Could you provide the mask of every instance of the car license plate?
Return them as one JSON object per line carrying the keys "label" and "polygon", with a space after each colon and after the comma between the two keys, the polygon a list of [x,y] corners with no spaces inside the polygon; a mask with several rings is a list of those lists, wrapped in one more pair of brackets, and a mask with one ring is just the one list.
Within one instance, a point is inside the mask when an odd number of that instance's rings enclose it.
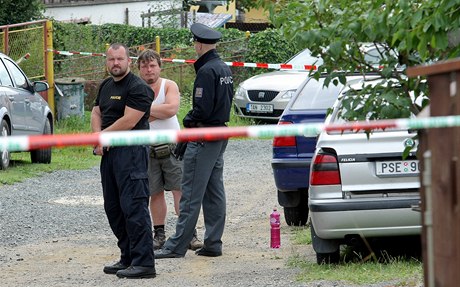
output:
{"label": "car license plate", "polygon": [[251,112],[266,113],[272,113],[273,111],[273,105],[265,104],[247,104],[247,111]]}
{"label": "car license plate", "polygon": [[390,161],[376,162],[376,176],[396,176],[419,175],[419,164],[418,160],[404,160],[400,161]]}

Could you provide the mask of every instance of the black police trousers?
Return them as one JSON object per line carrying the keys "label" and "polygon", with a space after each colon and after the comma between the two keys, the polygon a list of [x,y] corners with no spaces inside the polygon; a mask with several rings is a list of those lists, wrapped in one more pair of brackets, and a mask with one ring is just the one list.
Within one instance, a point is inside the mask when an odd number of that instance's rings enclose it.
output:
{"label": "black police trousers", "polygon": [[147,146],[127,146],[125,147],[112,147],[108,149],[104,149],[100,167],[104,201],[104,208],[111,228],[118,241],[118,246],[121,252],[120,261],[126,265],[154,267],[154,260],[152,230],[150,215],[148,207],[149,201],[148,174],[148,162],[149,150]]}

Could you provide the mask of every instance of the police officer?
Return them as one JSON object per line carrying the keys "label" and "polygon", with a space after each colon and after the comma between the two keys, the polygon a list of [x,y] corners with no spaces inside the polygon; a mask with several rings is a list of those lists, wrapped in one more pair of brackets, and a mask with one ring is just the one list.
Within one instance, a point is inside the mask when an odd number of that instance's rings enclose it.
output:
{"label": "police officer", "polygon": [[[222,237],[224,229],[226,213],[226,199],[223,181],[223,168],[224,162],[223,157],[228,141],[223,140],[205,142],[201,141],[192,141],[188,143],[183,157],[184,165],[182,181],[182,195],[180,203],[180,213],[176,226],[176,233],[167,240],[162,249],[155,251],[155,259],[184,257],[189,243],[193,235],[202,205],[205,228],[204,241],[203,247],[195,252],[197,255],[214,257],[222,255]],[[221,37],[221,33],[202,24],[196,23],[191,26],[191,31],[193,35],[194,45],[198,58],[194,65],[196,73],[193,91],[193,106],[183,120],[183,124],[185,128],[216,127],[225,127],[230,118],[230,113],[233,96],[233,82],[231,70],[220,58],[216,50],[216,44]]]}
{"label": "police officer", "polygon": [[[148,146],[127,146],[103,148],[99,145],[94,148],[93,154],[102,155],[100,168],[104,202],[104,208],[111,228],[118,241],[118,245],[120,249],[120,260],[112,265],[105,266],[103,271],[108,274],[115,274],[119,277],[126,278],[152,278],[156,276],[154,261],[152,229],[148,207],[149,199],[148,176],[147,172],[148,162]],[[107,71],[112,75],[101,83],[91,115],[91,127],[93,132],[98,132],[149,129],[149,113],[153,98],[153,91],[143,80],[130,72],[129,66],[131,62],[127,46],[120,44],[112,44],[107,51],[106,60]]]}

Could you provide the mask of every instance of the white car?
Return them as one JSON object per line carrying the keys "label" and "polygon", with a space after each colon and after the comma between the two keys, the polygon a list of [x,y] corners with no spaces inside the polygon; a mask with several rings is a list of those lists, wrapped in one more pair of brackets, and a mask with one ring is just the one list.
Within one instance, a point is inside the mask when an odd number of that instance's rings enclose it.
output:
{"label": "white car", "polygon": [[[252,118],[270,121],[278,121],[282,113],[289,101],[300,85],[308,76],[310,70],[279,70],[258,75],[250,78],[242,82],[238,87],[234,96],[234,104],[235,110],[238,116],[246,118]],[[318,66],[322,64],[322,59],[312,56],[309,50],[305,49],[289,60],[286,64],[299,65],[314,65]]]}
{"label": "white car", "polygon": [[[309,74],[310,70],[282,70],[261,74],[250,78],[239,84],[234,97],[234,106],[237,115],[244,118],[251,118],[277,122],[287,105],[299,86],[306,80]],[[368,63],[378,66],[382,57],[385,57],[385,46],[380,44],[368,43],[361,43],[360,49],[364,56],[364,60]],[[290,59],[287,63],[296,66],[312,65],[318,67],[323,64],[323,59],[312,56],[309,49],[305,49]],[[389,51],[392,57],[398,57],[393,51]]]}
{"label": "white car", "polygon": [[[398,236],[416,236],[421,234],[421,213],[414,208],[420,201],[419,163],[416,157],[417,142],[415,131],[388,128],[373,131],[369,136],[363,131],[335,131],[323,132],[319,135],[310,171],[309,196],[308,203],[311,221],[312,244],[317,256],[317,263],[337,263],[340,258],[340,245],[352,243],[363,238],[372,238]],[[345,92],[336,102],[332,112],[326,119],[325,124],[340,123],[344,121],[340,116],[339,108],[343,99],[350,95]],[[403,157],[403,151],[408,152],[408,157]]]}

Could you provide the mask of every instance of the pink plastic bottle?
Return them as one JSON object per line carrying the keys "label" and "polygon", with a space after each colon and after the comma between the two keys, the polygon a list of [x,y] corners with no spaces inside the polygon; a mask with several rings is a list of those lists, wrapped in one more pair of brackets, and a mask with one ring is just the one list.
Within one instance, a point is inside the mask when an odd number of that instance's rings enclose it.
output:
{"label": "pink plastic bottle", "polygon": [[276,207],[275,207],[270,215],[271,234],[270,247],[273,248],[280,248],[280,243],[281,245],[280,238],[280,213],[278,212]]}

